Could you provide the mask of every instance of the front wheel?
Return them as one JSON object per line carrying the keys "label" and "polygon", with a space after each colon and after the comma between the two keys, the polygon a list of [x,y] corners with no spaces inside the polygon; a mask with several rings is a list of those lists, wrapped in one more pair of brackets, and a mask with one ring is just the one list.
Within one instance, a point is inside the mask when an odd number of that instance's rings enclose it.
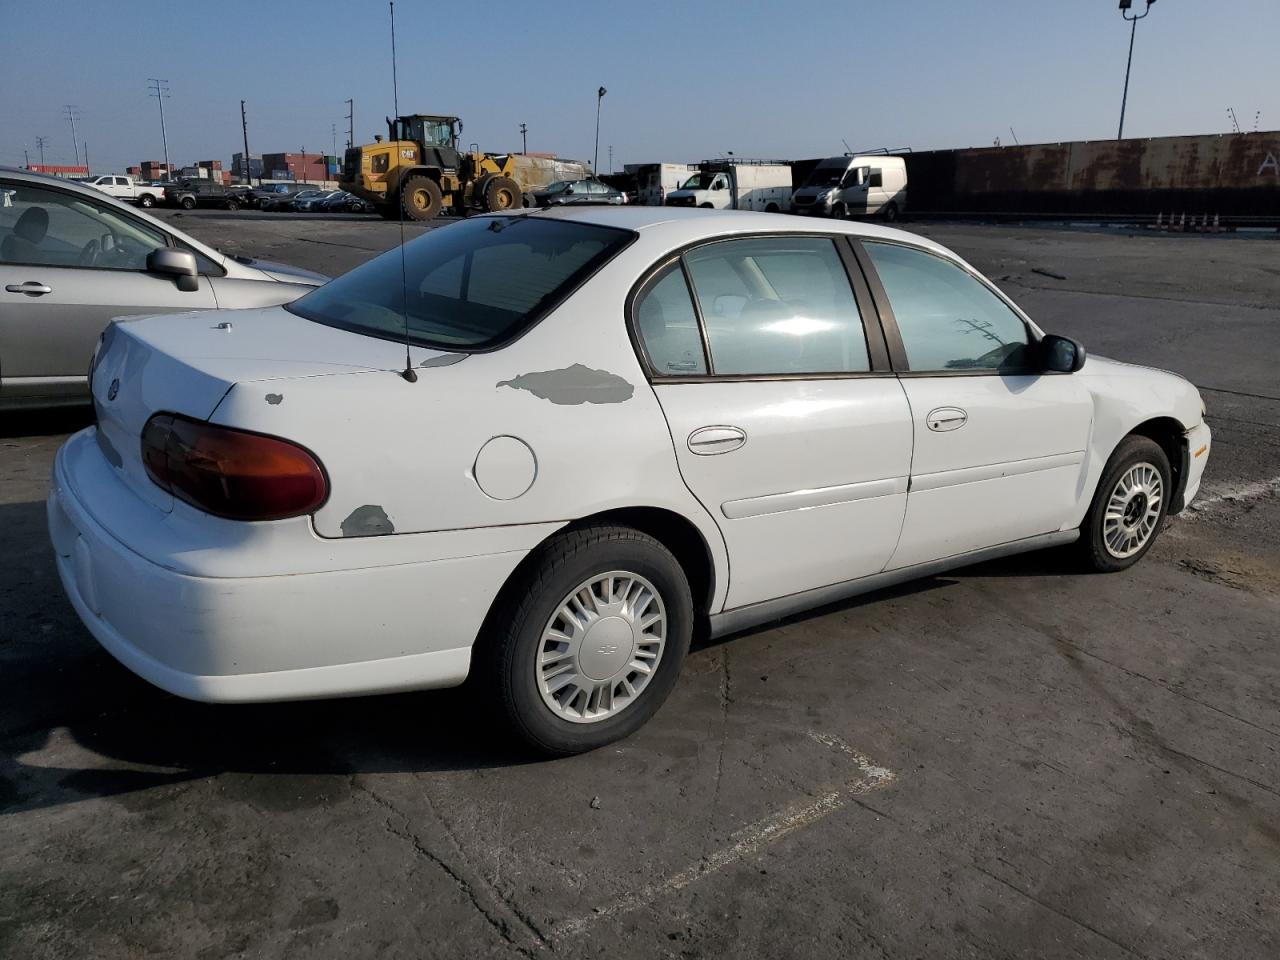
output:
{"label": "front wheel", "polygon": [[634,733],[653,716],[675,685],[693,630],[693,605],[688,581],[676,558],[658,540],[631,528],[601,525],[566,531],[539,548],[521,578],[509,585],[492,612],[476,653],[477,677],[514,733],[540,753],[565,756],[590,750]]}
{"label": "front wheel", "polygon": [[847,218],[847,207],[842,203],[836,203],[831,210],[831,218],[843,220]]}
{"label": "front wheel", "polygon": [[442,210],[443,200],[440,188],[434,181],[424,176],[411,176],[403,185],[401,193],[401,207],[406,217],[413,220],[424,221],[434,219]]}
{"label": "front wheel", "polygon": [[1132,566],[1151,548],[1162,527],[1172,490],[1170,465],[1164,450],[1150,438],[1130,435],[1124,439],[1108,461],[1081,529],[1079,549],[1087,565],[1100,572],[1115,572]]}

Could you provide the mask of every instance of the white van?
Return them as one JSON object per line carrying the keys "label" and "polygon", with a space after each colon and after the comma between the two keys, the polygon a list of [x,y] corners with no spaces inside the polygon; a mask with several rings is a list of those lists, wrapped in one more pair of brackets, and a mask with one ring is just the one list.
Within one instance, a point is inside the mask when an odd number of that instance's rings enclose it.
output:
{"label": "white van", "polygon": [[888,221],[895,221],[905,209],[907,200],[907,175],[904,158],[876,155],[845,155],[821,160],[800,188],[795,191],[790,209],[792,213],[844,218],[852,216],[879,216]]}
{"label": "white van", "polygon": [[666,205],[779,212],[785,211],[791,203],[792,179],[790,165],[786,163],[732,159],[708,161],[698,165],[698,172],[684,183],[679,190],[669,193],[666,200]]}
{"label": "white van", "polygon": [[667,194],[676,191],[689,177],[691,172],[697,169],[694,165],[686,163],[644,163],[625,165],[624,169],[627,174],[634,176],[637,184],[637,204],[664,206]]}

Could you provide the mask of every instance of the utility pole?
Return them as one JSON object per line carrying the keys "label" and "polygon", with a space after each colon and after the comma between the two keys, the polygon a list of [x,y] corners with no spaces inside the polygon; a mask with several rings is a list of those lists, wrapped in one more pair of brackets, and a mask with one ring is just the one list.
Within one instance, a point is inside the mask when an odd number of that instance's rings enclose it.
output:
{"label": "utility pole", "polygon": [[87,144],[87,140],[84,144],[84,157],[86,173],[90,173],[89,153]]}
{"label": "utility pole", "polygon": [[77,108],[73,105],[64,105],[71,125],[71,129],[73,137],[73,145],[75,152],[75,160],[76,166],[80,165],[79,145],[76,132],[75,123],[76,119],[75,112]]}
{"label": "utility pole", "polygon": [[38,149],[40,154],[40,165],[43,169],[45,165],[45,159],[44,148],[49,138],[46,136],[36,136]]}
{"label": "utility pole", "polygon": [[172,175],[167,144],[167,135],[163,105],[163,100],[169,96],[169,91],[167,87],[167,80],[154,78],[148,78],[150,83],[154,85],[150,95],[156,97],[159,104],[162,133],[162,140],[164,151],[164,160],[166,176],[171,177]]}
{"label": "utility pole", "polygon": [[[336,158],[337,153],[336,148],[336,123],[332,123],[331,128],[333,147],[333,154]],[[327,176],[327,169],[326,174]]]}
{"label": "utility pole", "polygon": [[303,179],[302,181],[305,186],[308,182],[305,176],[307,176],[306,169],[306,151],[304,145],[301,149],[301,167]]}
{"label": "utility pole", "polygon": [[354,146],[354,108],[353,99],[348,99],[346,102],[348,106],[348,113],[346,117],[348,120],[348,133],[347,148],[349,149]]}
{"label": "utility pole", "polygon": [[598,147],[601,103],[604,95],[608,92],[604,86],[598,87],[597,102],[597,111],[595,141],[595,146],[593,156],[593,173],[598,173]]}
{"label": "utility pole", "polygon": [[24,147],[24,168],[30,170],[30,165],[29,150]]}
{"label": "utility pole", "polygon": [[527,155],[527,124],[521,122],[520,126],[520,130],[522,138],[522,153]]}
{"label": "utility pole", "polygon": [[1151,6],[1156,0],[1146,0],[1146,8],[1142,14],[1130,17],[1128,13],[1132,6],[1132,0],[1119,0],[1119,8],[1124,19],[1131,22],[1131,34],[1122,101],[1122,105],[1117,139],[1123,139],[1123,131],[1133,50],[1137,21],[1149,15]]}
{"label": "utility pole", "polygon": [[[251,168],[251,162],[248,143],[247,132],[246,101],[242,99],[240,103],[241,107],[243,144],[244,148],[243,161],[244,164],[242,172],[246,183],[252,185]],[[259,177],[259,185],[261,185],[261,174]]]}
{"label": "utility pole", "polygon": [[608,157],[609,173],[612,174],[613,170],[613,154],[614,150],[613,145],[608,145]]}

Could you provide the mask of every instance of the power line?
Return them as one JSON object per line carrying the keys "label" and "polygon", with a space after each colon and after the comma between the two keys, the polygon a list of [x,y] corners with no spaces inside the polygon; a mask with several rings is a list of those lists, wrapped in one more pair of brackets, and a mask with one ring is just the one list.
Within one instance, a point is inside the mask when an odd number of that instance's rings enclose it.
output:
{"label": "power line", "polygon": [[170,96],[169,88],[164,85],[169,82],[163,79],[147,78],[152,86],[149,95],[155,97],[159,104],[166,177],[172,175],[167,144],[167,136],[163,104],[164,99]]}

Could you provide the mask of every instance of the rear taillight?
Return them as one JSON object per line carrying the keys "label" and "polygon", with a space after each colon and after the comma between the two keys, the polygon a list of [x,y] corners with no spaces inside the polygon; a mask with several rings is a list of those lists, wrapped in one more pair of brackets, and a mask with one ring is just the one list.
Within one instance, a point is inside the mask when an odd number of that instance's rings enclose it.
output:
{"label": "rear taillight", "polygon": [[210,424],[171,414],[156,414],[148,420],[142,432],[141,449],[143,462],[151,479],[166,491],[201,510],[222,517],[241,520],[276,520],[315,512],[327,499],[327,480],[321,465],[307,449],[282,439]]}

